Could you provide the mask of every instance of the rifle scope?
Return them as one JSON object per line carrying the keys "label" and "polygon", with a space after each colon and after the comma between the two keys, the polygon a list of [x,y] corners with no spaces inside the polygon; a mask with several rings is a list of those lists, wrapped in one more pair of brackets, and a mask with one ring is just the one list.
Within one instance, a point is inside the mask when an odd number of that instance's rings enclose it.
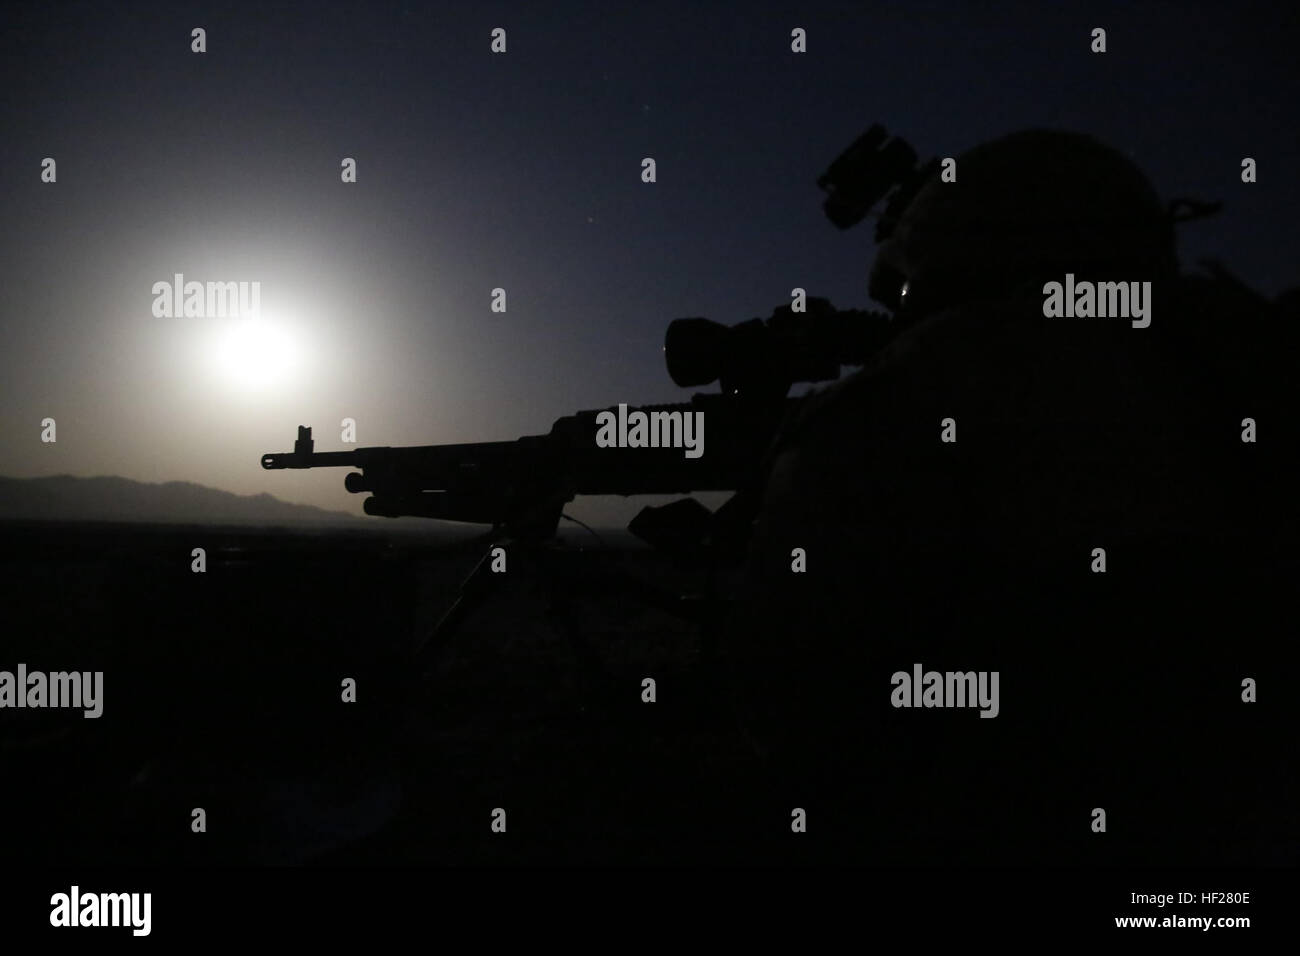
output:
{"label": "rifle scope", "polygon": [[783,395],[794,383],[828,381],[839,377],[841,365],[863,365],[892,335],[895,328],[888,313],[864,310],[836,310],[826,299],[808,298],[806,312],[794,312],[790,305],[780,306],[769,319],[753,319],[729,327],[702,317],[676,319],[667,326],[664,350],[669,375],[679,387],[693,387],[720,381],[724,394],[762,393]]}

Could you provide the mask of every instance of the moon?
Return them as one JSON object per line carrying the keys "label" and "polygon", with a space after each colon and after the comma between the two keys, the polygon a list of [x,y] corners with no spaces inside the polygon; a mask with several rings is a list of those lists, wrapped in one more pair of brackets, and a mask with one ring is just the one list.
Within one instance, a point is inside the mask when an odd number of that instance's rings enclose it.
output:
{"label": "moon", "polygon": [[264,395],[284,390],[297,385],[302,366],[302,342],[291,325],[260,317],[231,320],[218,334],[213,356],[215,369],[220,379],[230,388],[240,393]]}

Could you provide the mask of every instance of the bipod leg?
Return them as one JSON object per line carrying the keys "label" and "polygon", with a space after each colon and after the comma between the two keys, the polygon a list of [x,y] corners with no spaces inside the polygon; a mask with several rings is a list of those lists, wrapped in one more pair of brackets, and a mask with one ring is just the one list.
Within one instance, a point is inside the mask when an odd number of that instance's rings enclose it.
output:
{"label": "bipod leg", "polygon": [[456,598],[431,631],[415,648],[413,657],[417,672],[428,678],[436,660],[448,645],[468,614],[483,603],[495,585],[491,571],[493,548],[491,546],[463,582]]}

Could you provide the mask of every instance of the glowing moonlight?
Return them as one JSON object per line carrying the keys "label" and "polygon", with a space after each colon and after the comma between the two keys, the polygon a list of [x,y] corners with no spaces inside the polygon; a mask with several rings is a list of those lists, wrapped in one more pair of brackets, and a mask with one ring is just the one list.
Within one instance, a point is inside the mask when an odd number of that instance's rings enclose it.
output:
{"label": "glowing moonlight", "polygon": [[259,392],[291,385],[298,371],[301,345],[289,327],[259,318],[233,320],[220,330],[214,352],[216,369],[224,381],[243,392]]}

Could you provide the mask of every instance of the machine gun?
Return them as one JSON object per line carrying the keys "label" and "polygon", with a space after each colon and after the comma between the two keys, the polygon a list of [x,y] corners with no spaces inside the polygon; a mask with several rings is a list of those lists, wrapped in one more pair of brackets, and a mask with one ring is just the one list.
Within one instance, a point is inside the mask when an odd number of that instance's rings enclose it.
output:
{"label": "machine gun", "polygon": [[[310,427],[300,426],[293,452],[262,456],[265,469],[347,466],[357,468],[344,479],[348,492],[369,494],[363,509],[372,516],[414,516],[483,524],[521,544],[521,557],[532,557],[555,535],[564,505],[578,495],[630,495],[730,491],[733,496],[714,513],[690,498],[640,512],[628,530],[655,547],[718,556],[741,553],[760,498],[766,456],[794,399],[787,395],[794,384],[835,380],[844,366],[863,365],[896,331],[890,313],[867,310],[837,310],[824,298],[808,298],[804,312],[783,304],[767,319],[756,318],[730,327],[702,318],[676,319],[667,328],[664,349],[669,377],[684,389],[719,383],[718,393],[694,395],[689,402],[583,411],[558,419],[547,434],[526,436],[513,441],[315,452]],[[889,193],[876,227],[876,241],[888,236],[899,216],[936,163],[919,166],[913,148],[875,124],[851,144],[816,182],[826,194],[823,211],[840,230],[855,226]],[[613,573],[603,565],[565,576],[553,550],[536,567],[551,580],[552,612],[577,649],[584,644],[568,608],[575,589],[632,589],[637,598],[707,626],[718,619],[712,560],[707,560],[706,596],[667,594]],[[472,604],[481,602],[491,586],[490,550],[461,586],[460,595],[416,651],[417,657],[443,644]],[[688,423],[700,423],[696,456],[680,445]],[[634,443],[624,424],[642,416],[645,430]],[[601,440],[614,419],[620,441]],[[892,301],[871,291],[886,306]]]}
{"label": "machine gun", "polygon": [[[358,469],[345,477],[348,492],[370,494],[363,504],[366,514],[391,517],[414,516],[490,525],[514,539],[541,540],[554,536],[565,504],[578,495],[633,495],[740,490],[752,481],[791,401],[787,394],[793,383],[835,380],[843,365],[862,365],[893,332],[887,313],[836,309],[826,299],[810,298],[804,313],[784,304],[769,317],[726,327],[703,318],[679,318],[668,325],[664,349],[669,376],[683,388],[719,382],[720,393],[694,395],[689,402],[583,411],[558,419],[547,434],[526,436],[513,441],[401,447],[368,447],[347,451],[315,452],[310,427],[300,426],[293,452],[263,455],[261,462],[266,469],[348,466]],[[660,523],[647,508],[630,529],[653,545],[667,540],[669,523],[684,510],[668,511]],[[681,444],[694,422],[701,423],[694,458]],[[598,441],[602,427],[629,440],[613,445]],[[627,424],[642,421],[642,433],[634,443]],[[708,535],[703,525],[696,525],[696,536]]]}

